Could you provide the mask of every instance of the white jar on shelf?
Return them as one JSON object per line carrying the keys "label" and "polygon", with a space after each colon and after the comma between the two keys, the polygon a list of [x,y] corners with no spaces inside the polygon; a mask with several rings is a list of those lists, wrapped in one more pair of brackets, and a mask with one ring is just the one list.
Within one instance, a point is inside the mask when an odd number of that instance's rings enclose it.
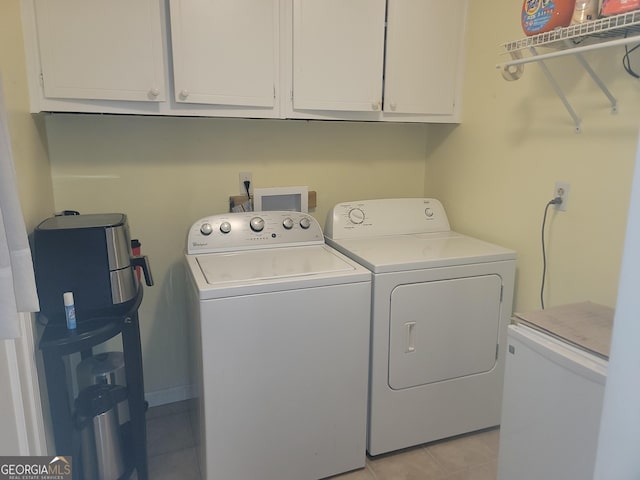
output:
{"label": "white jar on shelf", "polygon": [[599,15],[599,0],[576,0],[571,24],[578,24],[597,19]]}

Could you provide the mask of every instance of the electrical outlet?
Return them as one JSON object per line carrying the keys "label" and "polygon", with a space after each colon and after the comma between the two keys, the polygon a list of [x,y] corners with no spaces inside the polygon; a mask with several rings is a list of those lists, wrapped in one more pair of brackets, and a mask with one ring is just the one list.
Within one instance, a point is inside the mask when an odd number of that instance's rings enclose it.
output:
{"label": "electrical outlet", "polygon": [[247,191],[244,182],[246,181],[250,182],[249,185],[249,193],[251,194],[253,191],[252,173],[250,172],[240,172],[239,175],[239,190],[241,195],[246,195]]}
{"label": "electrical outlet", "polygon": [[554,198],[559,197],[562,199],[562,204],[555,204],[555,209],[561,211],[566,211],[568,204],[568,198],[570,187],[569,183],[557,181],[555,184]]}

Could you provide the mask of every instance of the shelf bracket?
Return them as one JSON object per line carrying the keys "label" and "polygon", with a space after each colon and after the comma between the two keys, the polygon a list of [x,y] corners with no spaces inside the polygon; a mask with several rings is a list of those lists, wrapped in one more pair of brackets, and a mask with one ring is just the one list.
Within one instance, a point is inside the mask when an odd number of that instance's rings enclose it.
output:
{"label": "shelf bracket", "polygon": [[[616,115],[617,111],[617,100],[595,72],[587,62],[582,53],[578,52],[574,53],[575,57],[592,79],[598,86],[604,94],[608,99],[611,105],[611,113]],[[572,47],[572,44],[568,39],[563,42],[570,48]]]}
{"label": "shelf bracket", "polygon": [[[552,75],[545,61],[550,59],[568,55],[573,55],[611,103],[611,114],[617,113],[617,100],[604,83],[588,63],[583,54],[589,51],[633,44],[640,44],[640,10],[633,11],[605,17],[591,21],[579,23],[529,36],[502,45],[511,56],[511,60],[495,67],[502,69],[502,76],[509,81],[517,80],[522,76],[524,63],[539,63],[543,73],[573,120],[576,132],[581,132],[581,120],[572,107],[559,84]],[[555,51],[539,54],[535,47],[545,47],[557,49]],[[529,52],[525,58],[523,52]],[[588,42],[582,42],[586,39],[592,40]]]}
{"label": "shelf bracket", "polygon": [[[502,75],[505,80],[510,81],[514,81],[520,79],[524,71],[524,65],[521,63],[507,63],[502,66]],[[517,62],[522,60],[522,54],[519,50],[510,52],[511,57],[513,62]],[[496,68],[500,68],[499,64]]]}
{"label": "shelf bracket", "polygon": [[[576,133],[581,133],[581,120],[569,102],[566,96],[543,60],[538,60],[539,65],[545,76],[562,102],[565,108],[571,117],[574,123]],[[538,55],[535,47],[530,47],[529,49],[533,56],[537,56]]]}

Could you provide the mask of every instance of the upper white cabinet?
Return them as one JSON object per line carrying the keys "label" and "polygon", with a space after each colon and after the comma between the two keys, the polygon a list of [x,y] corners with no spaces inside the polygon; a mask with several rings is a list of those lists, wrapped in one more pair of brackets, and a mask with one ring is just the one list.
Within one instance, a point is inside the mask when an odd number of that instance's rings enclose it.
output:
{"label": "upper white cabinet", "polygon": [[170,14],[175,100],[180,103],[191,103],[275,108],[279,66],[279,0],[170,0]]}
{"label": "upper white cabinet", "polygon": [[461,57],[465,12],[465,0],[388,0],[384,105],[384,112],[432,115],[453,115],[455,111],[461,71]]}
{"label": "upper white cabinet", "polygon": [[40,61],[41,84],[44,98],[63,99],[74,99],[144,101],[156,102],[165,100],[164,65],[159,2],[155,0],[36,0],[35,5]]}
{"label": "upper white cabinet", "polygon": [[359,120],[435,122],[459,122],[463,41],[467,0],[312,0],[293,0],[292,64],[291,98],[287,115],[296,118],[321,118]]}
{"label": "upper white cabinet", "polygon": [[293,0],[293,109],[311,109],[345,111],[379,111],[382,107],[382,76],[384,61],[385,0]]}
{"label": "upper white cabinet", "polygon": [[467,0],[232,0],[21,0],[32,111],[90,112],[189,116],[212,116],[418,122],[459,122],[464,26]]}

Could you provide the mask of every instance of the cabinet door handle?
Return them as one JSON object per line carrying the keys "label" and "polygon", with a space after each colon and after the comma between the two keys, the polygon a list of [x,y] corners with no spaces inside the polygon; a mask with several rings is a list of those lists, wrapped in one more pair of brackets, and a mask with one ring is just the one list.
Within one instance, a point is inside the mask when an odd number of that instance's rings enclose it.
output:
{"label": "cabinet door handle", "polygon": [[396,111],[397,106],[396,104],[392,102],[389,106],[390,106],[390,110],[392,111]]}
{"label": "cabinet door handle", "polygon": [[159,96],[160,92],[161,91],[157,88],[151,88],[149,91],[149,96],[152,98],[156,98]]}
{"label": "cabinet door handle", "polygon": [[186,99],[189,95],[189,91],[185,89],[183,90],[181,90],[180,95],[181,99]]}
{"label": "cabinet door handle", "polygon": [[373,102],[371,105],[373,111],[379,111],[381,107],[381,102]]}

